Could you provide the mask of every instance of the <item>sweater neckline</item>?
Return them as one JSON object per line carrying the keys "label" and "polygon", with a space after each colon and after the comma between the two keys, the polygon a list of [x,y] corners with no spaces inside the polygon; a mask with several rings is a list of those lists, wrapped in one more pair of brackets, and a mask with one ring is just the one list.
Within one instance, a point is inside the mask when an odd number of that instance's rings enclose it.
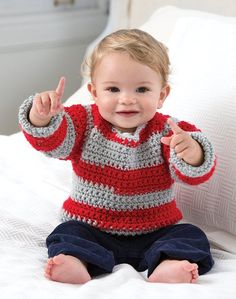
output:
{"label": "sweater neckline", "polygon": [[131,146],[136,146],[141,143],[145,142],[148,138],[151,133],[157,131],[161,132],[164,128],[164,123],[166,118],[167,117],[162,115],[157,112],[153,118],[153,119],[146,123],[137,127],[133,135],[130,136],[124,135],[115,128],[107,121],[100,115],[98,108],[96,104],[92,104],[91,106],[93,118],[93,126],[96,128],[107,138],[116,142],[124,144],[128,144]]}
{"label": "sweater neckline", "polygon": [[113,132],[119,137],[122,139],[125,139],[137,141],[140,139],[140,134],[143,129],[145,129],[146,125],[146,123],[145,123],[141,125],[136,128],[134,132],[130,133],[132,132],[125,132],[125,131],[123,132],[116,128],[111,125],[113,124],[110,124],[112,132]]}

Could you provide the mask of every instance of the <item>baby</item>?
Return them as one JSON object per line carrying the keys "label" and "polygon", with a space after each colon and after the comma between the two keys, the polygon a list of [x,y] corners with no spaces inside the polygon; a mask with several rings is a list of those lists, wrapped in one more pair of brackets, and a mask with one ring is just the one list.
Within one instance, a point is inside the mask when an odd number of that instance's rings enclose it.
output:
{"label": "baby", "polygon": [[176,204],[173,188],[173,182],[178,181],[193,185],[202,183],[209,179],[214,172],[216,160],[211,143],[194,125],[157,112],[163,105],[170,91],[168,82],[169,68],[169,59],[165,46],[147,33],[136,29],[120,30],[105,37],[96,47],[90,57],[84,64],[89,72],[91,80],[88,84],[88,88],[94,100],[94,104],[83,106],[79,104],[64,108],[61,101],[64,92],[65,78],[61,78],[56,90],[43,92],[30,97],[22,104],[19,114],[20,125],[27,139],[35,149],[44,152],[47,156],[71,161],[73,170],[72,191],[62,206],[62,222],[46,239],[49,257],[45,269],[45,277],[55,281],[78,284],[86,283],[94,276],[112,272],[114,266],[123,263],[129,263],[138,271],[148,270],[148,282],[191,283],[197,282],[198,276],[210,270],[213,264],[209,243],[204,232],[197,227],[190,224],[179,224],[182,215]]}

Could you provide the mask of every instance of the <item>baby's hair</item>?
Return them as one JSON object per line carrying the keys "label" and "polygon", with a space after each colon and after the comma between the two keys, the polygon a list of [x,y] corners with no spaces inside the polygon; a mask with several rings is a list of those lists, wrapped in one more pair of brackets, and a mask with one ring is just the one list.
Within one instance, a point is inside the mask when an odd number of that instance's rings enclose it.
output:
{"label": "baby's hair", "polygon": [[82,73],[93,79],[94,72],[96,67],[104,56],[110,53],[118,52],[127,53],[129,54],[131,58],[140,63],[144,64],[148,66],[159,74],[160,74],[163,82],[163,87],[168,83],[169,69],[170,63],[168,55],[168,50],[162,43],[158,41],[149,34],[148,33],[138,29],[122,29],[124,30],[119,30],[108,35],[100,41],[98,45],[94,49],[91,55],[87,58],[85,60],[82,65]]}

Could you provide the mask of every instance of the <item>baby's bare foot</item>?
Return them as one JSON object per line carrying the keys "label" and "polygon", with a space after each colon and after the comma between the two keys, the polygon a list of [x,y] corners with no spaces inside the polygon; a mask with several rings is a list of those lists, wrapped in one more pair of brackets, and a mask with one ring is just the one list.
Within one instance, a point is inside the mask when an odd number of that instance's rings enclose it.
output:
{"label": "baby's bare foot", "polygon": [[91,277],[88,272],[85,265],[78,259],[74,257],[69,255],[59,254],[60,255],[48,259],[45,269],[45,277],[49,279],[54,281],[75,284],[83,284],[91,280]]}
{"label": "baby's bare foot", "polygon": [[198,265],[194,263],[190,263],[189,261],[185,260],[179,261],[181,260],[165,260],[159,264],[153,272],[148,279],[149,282],[178,283],[195,283],[197,280],[199,275],[198,274]]}

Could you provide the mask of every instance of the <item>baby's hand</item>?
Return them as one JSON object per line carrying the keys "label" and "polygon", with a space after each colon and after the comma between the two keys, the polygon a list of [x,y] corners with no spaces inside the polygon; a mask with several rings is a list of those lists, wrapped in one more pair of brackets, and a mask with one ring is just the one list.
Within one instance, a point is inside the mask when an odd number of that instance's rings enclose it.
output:
{"label": "baby's hand", "polygon": [[29,118],[30,121],[34,126],[41,127],[48,125],[52,117],[63,111],[64,107],[61,102],[62,97],[64,92],[65,82],[65,78],[63,77],[62,76],[55,91],[48,91],[37,94],[34,98],[32,107],[30,111]]}
{"label": "baby's hand", "polygon": [[169,137],[163,137],[161,138],[161,142],[166,145],[170,146],[170,148],[174,149],[178,158],[182,159],[187,163],[193,166],[200,166],[203,162],[204,157],[202,148],[201,148],[200,144],[191,137],[188,133],[183,130],[175,123],[169,118],[167,121],[170,126],[172,131],[173,131],[173,135]]}

